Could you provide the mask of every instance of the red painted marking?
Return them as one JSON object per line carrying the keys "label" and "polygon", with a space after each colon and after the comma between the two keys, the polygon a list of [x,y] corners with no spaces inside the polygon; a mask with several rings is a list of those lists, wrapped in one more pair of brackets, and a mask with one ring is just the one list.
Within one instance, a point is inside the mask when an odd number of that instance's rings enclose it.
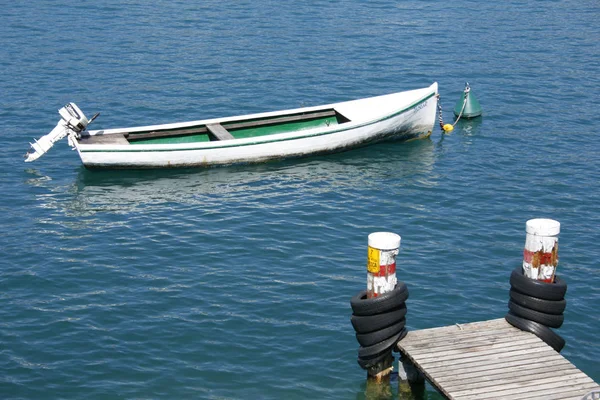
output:
{"label": "red painted marking", "polygon": [[379,273],[371,274],[375,277],[385,277],[395,273],[396,271],[396,263],[388,265],[380,265]]}
{"label": "red painted marking", "polygon": [[[552,252],[546,253],[540,251],[538,252],[533,252],[525,249],[523,255],[524,261],[530,264],[534,264],[534,258],[538,257],[535,264],[540,265],[552,265]],[[539,264],[537,263],[539,259]]]}

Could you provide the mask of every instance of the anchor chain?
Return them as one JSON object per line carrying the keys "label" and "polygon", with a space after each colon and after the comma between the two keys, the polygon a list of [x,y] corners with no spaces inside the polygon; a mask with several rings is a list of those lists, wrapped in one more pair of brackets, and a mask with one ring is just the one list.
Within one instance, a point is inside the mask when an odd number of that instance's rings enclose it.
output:
{"label": "anchor chain", "polygon": [[443,129],[444,126],[442,112],[443,114],[441,103],[441,97],[438,92],[438,94],[435,96],[437,97],[438,113],[438,118],[440,127],[443,131],[444,127]]}

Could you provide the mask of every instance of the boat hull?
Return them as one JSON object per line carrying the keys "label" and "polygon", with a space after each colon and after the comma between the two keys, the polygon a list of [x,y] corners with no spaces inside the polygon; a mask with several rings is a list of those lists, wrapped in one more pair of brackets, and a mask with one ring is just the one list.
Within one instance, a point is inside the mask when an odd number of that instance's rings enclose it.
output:
{"label": "boat hull", "polygon": [[[116,169],[135,168],[167,168],[200,167],[246,163],[256,163],[279,159],[303,157],[319,154],[339,152],[384,141],[408,141],[428,137],[433,130],[437,107],[437,83],[427,88],[414,91],[413,97],[402,96],[404,104],[388,104],[400,99],[400,94],[381,96],[370,101],[358,100],[330,105],[335,110],[349,117],[350,121],[345,123],[293,132],[232,140],[223,140],[198,143],[171,144],[105,145],[96,144],[86,145],[79,143],[75,145],[83,163],[88,168]],[[119,130],[91,132],[96,135],[120,134]],[[309,111],[317,108],[307,108],[292,111]],[[277,113],[266,113],[253,116],[277,115]],[[122,131],[135,132],[136,128]],[[226,118],[215,122],[226,122]],[[212,121],[200,121],[207,123]]]}

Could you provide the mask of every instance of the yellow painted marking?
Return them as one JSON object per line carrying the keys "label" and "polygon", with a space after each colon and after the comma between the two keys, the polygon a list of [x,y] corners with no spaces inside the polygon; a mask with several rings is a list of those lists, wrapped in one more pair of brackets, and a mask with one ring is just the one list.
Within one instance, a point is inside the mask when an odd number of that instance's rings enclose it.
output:
{"label": "yellow painted marking", "polygon": [[368,246],[368,252],[367,269],[369,273],[377,274],[380,270],[380,250]]}

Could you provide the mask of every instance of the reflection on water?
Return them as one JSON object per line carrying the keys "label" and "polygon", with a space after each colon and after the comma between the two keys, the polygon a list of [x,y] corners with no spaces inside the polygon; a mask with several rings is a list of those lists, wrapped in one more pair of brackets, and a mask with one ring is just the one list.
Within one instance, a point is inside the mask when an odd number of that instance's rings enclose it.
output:
{"label": "reflection on water", "polygon": [[[163,206],[173,203],[208,207],[215,202],[235,201],[246,202],[260,202],[277,193],[301,190],[303,194],[316,194],[329,191],[359,189],[391,180],[403,185],[418,179],[421,184],[436,185],[435,180],[430,174],[435,162],[434,145],[429,139],[408,143],[389,143],[332,155],[252,165],[242,165],[201,169],[97,171],[86,170],[83,166],[78,172],[76,181],[67,186],[57,186],[55,181],[49,188],[50,193],[39,194],[39,207],[60,209],[71,216],[89,215],[99,212],[126,213],[158,205]],[[39,175],[27,181],[30,185],[41,186],[52,179]]]}
{"label": "reflection on water", "polygon": [[30,178],[26,180],[27,184],[33,187],[40,187],[44,186],[45,183],[52,180],[52,178],[48,176],[46,176],[40,173],[41,172],[35,169],[29,168],[25,170],[26,173],[31,176]]}
{"label": "reflection on water", "polygon": [[482,122],[484,117],[478,117],[471,119],[462,119],[457,123],[456,127],[460,129],[463,134],[470,136],[478,133],[481,127]]}
{"label": "reflection on water", "polygon": [[473,119],[469,119],[461,118],[456,124],[454,130],[449,133],[441,133],[435,144],[437,155],[446,153],[450,149],[445,148],[444,143],[447,136],[457,136],[461,138],[460,144],[470,146],[472,143],[472,138],[477,136],[480,133],[483,119],[483,117],[478,117]]}

